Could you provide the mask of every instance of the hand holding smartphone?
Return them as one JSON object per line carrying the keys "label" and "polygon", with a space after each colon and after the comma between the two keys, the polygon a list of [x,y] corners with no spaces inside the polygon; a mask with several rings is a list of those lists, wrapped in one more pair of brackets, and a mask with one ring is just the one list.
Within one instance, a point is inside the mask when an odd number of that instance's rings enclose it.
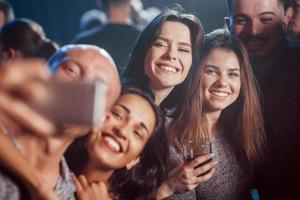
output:
{"label": "hand holding smartphone", "polygon": [[101,122],[103,118],[105,111],[106,104],[105,99],[107,89],[106,85],[103,81],[99,81],[92,83],[87,83],[78,81],[70,82],[66,82],[55,80],[51,80],[47,82],[44,82],[43,95],[41,95],[37,98],[30,104],[32,108],[52,121],[56,124],[60,125],[65,124],[93,125]]}

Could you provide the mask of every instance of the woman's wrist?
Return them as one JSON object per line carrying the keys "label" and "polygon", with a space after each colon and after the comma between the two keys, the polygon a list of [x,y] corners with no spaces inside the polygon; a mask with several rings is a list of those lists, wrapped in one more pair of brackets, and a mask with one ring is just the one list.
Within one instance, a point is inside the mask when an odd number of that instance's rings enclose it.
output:
{"label": "woman's wrist", "polygon": [[157,190],[156,195],[156,200],[162,200],[173,195],[174,193],[174,192],[167,181],[163,182]]}
{"label": "woman's wrist", "polygon": [[33,174],[29,177],[23,174],[21,178],[20,178],[23,183],[29,191],[36,192],[42,191],[44,190],[46,185],[45,182],[42,181],[40,177],[38,177],[35,173],[31,173]]}

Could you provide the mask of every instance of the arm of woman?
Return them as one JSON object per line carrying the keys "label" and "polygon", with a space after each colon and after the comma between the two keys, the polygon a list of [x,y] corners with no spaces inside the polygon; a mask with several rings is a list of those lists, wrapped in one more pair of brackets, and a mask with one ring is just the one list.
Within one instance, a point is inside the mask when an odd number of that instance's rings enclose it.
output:
{"label": "arm of woman", "polygon": [[17,131],[25,129],[33,130],[37,133],[44,136],[50,134],[55,129],[52,123],[41,118],[32,110],[30,108],[21,97],[19,92],[22,92],[28,81],[38,79],[44,80],[49,76],[46,68],[43,62],[39,60],[15,60],[2,67],[0,70],[0,121],[1,125],[0,132],[0,164],[15,175],[22,181],[29,191],[33,199],[58,199],[58,198],[51,188],[46,185],[45,181],[41,180],[34,168],[26,161],[16,148],[12,141],[5,132],[12,131]]}
{"label": "arm of woman", "polygon": [[1,165],[7,169],[15,175],[26,187],[31,196],[31,199],[38,200],[59,200],[58,196],[55,193],[46,183],[47,182],[42,180],[36,171],[24,158],[15,147],[10,138],[4,133],[2,129],[0,129],[0,161]]}
{"label": "arm of woman", "polygon": [[176,167],[169,171],[167,179],[163,182],[159,188],[157,189],[156,198],[158,200],[164,199],[171,196],[176,193],[181,193],[186,192],[192,190],[202,183],[210,179],[215,171],[214,166],[216,162],[212,160],[213,154],[208,154],[206,155],[200,156],[193,160],[186,163],[182,163],[176,166]]}

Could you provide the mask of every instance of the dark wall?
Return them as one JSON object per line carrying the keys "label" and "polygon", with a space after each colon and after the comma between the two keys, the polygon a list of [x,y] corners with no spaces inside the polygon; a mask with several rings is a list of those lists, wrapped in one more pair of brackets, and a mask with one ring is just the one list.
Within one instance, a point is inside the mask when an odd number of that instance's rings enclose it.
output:
{"label": "dark wall", "polygon": [[95,0],[9,0],[15,10],[16,17],[25,17],[30,18],[36,21],[42,25],[48,37],[56,41],[60,44],[65,44],[69,42],[74,36],[78,31],[78,24],[80,16],[87,10],[96,7]]}
{"label": "dark wall", "polygon": [[[13,5],[17,17],[25,17],[33,19],[42,25],[48,37],[56,41],[61,45],[69,43],[78,31],[78,24],[80,16],[88,9],[96,8],[96,0],[12,0],[8,1]],[[144,6],[146,7],[154,5],[161,8],[170,7],[176,3],[178,3],[182,5],[186,11],[190,12],[198,16],[201,20],[204,26],[205,31],[208,32],[216,28],[219,28],[223,26],[223,19],[226,14],[225,4],[225,0],[144,0]]]}
{"label": "dark wall", "polygon": [[172,7],[172,5],[178,4],[182,5],[185,10],[189,12],[198,16],[204,26],[205,32],[209,32],[217,28],[222,28],[224,24],[224,18],[227,14],[226,13],[226,0],[145,0],[144,2],[144,6],[158,5],[158,6],[162,8],[167,7]]}

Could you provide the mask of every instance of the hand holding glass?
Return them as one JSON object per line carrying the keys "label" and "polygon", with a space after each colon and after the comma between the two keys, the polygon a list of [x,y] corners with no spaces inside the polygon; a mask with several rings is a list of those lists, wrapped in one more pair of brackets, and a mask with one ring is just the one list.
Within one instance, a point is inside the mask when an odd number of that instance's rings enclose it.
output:
{"label": "hand holding glass", "polygon": [[183,147],[184,161],[187,162],[192,160],[202,155],[204,155],[212,153],[212,146],[211,141],[207,140],[201,141],[197,143],[196,143],[193,141],[189,140],[184,143]]}

